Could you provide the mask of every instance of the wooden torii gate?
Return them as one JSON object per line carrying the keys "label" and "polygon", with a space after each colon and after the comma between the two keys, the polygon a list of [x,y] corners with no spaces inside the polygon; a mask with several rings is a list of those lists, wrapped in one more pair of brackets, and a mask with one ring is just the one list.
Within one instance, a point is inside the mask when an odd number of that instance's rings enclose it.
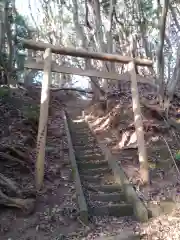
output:
{"label": "wooden torii gate", "polygon": [[[38,192],[41,188],[43,183],[44,175],[44,166],[45,150],[47,130],[48,111],[49,105],[49,94],[51,79],[51,72],[55,72],[69,74],[73,74],[82,76],[97,77],[108,79],[116,80],[120,80],[120,74],[114,72],[110,72],[100,71],[89,69],[82,70],[78,68],[59,66],[56,63],[52,62],[52,53],[71,56],[94,59],[105,61],[117,62],[125,64],[129,64],[130,69],[131,83],[132,101],[134,116],[134,121],[136,130],[138,147],[139,159],[140,165],[140,169],[144,175],[143,178],[147,182],[149,178],[147,169],[148,169],[147,153],[145,145],[144,136],[143,126],[141,114],[139,97],[135,67],[136,65],[152,67],[152,61],[148,59],[134,58],[127,56],[121,56],[117,54],[113,54],[93,52],[86,51],[81,49],[67,48],[63,48],[49,44],[41,42],[37,42],[30,40],[21,39],[21,42],[24,48],[40,51],[44,51],[44,61],[40,62],[32,61],[27,61],[25,64],[25,68],[35,69],[44,71],[41,94],[41,102],[39,124],[38,134],[37,141],[37,149],[36,174],[36,188]],[[143,80],[141,82],[149,83],[147,81]]]}

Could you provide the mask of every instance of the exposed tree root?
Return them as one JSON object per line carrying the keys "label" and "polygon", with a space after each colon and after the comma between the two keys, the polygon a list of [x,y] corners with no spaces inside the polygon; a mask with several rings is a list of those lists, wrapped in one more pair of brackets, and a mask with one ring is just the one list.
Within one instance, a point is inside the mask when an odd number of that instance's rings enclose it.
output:
{"label": "exposed tree root", "polygon": [[[153,122],[153,120],[143,120],[144,131],[146,132],[150,131],[157,132],[165,133],[169,128],[168,126],[159,124]],[[123,131],[128,129],[129,130],[135,130],[134,125],[134,123],[130,123],[132,124],[128,124],[130,125],[126,128],[121,129],[121,132],[123,129]]]}
{"label": "exposed tree root", "polygon": [[175,120],[176,119],[171,118],[166,121],[171,125],[171,126],[175,128],[179,131],[180,131],[180,122]]}
{"label": "exposed tree root", "polygon": [[103,116],[105,114],[106,110],[106,101],[101,101],[96,103],[92,105],[91,105],[87,111],[89,112],[89,115],[93,115],[99,117]]}
{"label": "exposed tree root", "polygon": [[2,174],[0,172],[0,186],[2,186],[5,190],[6,188],[8,193],[9,191],[11,195],[17,196],[22,198],[33,197],[33,199],[36,195],[36,191],[32,189],[23,189],[21,190],[14,181],[8,178]]}
{"label": "exposed tree root", "polygon": [[23,199],[19,198],[9,197],[0,190],[0,205],[3,205],[12,207],[16,207],[22,209],[26,214],[30,214],[34,210],[35,204],[35,199]]}
{"label": "exposed tree root", "polygon": [[24,125],[29,126],[31,127],[31,131],[32,131],[34,135],[37,135],[38,129],[38,121],[37,121],[33,119],[24,119],[23,122]]}
{"label": "exposed tree root", "polygon": [[[16,207],[22,209],[23,211],[24,212],[28,214],[32,212],[34,208],[35,204],[35,199],[30,198],[28,199],[22,199],[25,197],[29,194],[30,196],[30,191],[28,191],[28,194],[24,191],[21,190],[14,181],[8,178],[2,174],[0,172],[0,205],[3,205],[12,207]],[[1,189],[5,189],[5,192],[7,192],[14,196],[19,196],[17,197],[11,197],[6,195]],[[32,196],[32,193],[31,194]]]}
{"label": "exposed tree root", "polygon": [[18,163],[22,166],[30,170],[31,173],[31,169],[28,165],[26,161],[24,161],[12,156],[12,155],[2,152],[0,152],[0,159],[5,160],[13,161],[14,162]]}
{"label": "exposed tree root", "polygon": [[24,144],[28,144],[26,145],[33,147],[36,145],[36,141],[34,137],[31,135],[27,136],[26,136],[24,140]]}
{"label": "exposed tree root", "polygon": [[[110,112],[106,113],[104,111],[105,116],[103,116],[100,120],[98,119],[96,123],[93,123],[94,127],[97,123],[98,127],[95,132],[103,130],[108,130],[110,128],[114,129],[115,128],[119,125],[121,114],[121,105],[119,104],[117,104]],[[95,116],[98,111],[99,110],[95,108],[94,111]],[[96,107],[98,107],[97,105]]]}
{"label": "exposed tree root", "polygon": [[93,122],[92,125],[94,127],[101,125],[107,118],[107,116],[103,116],[105,117],[97,118],[96,121]]}
{"label": "exposed tree root", "polygon": [[0,172],[0,185],[4,187],[8,188],[8,190],[10,190],[18,195],[22,194],[21,193],[20,189],[18,187],[15,182],[10,179],[6,177],[2,174]]}
{"label": "exposed tree root", "polygon": [[24,161],[29,162],[27,160],[28,158],[27,153],[23,152],[19,150],[14,147],[7,146],[5,147],[4,148],[3,152],[7,151],[5,152],[7,152],[14,157],[18,158],[19,159],[26,160]]}
{"label": "exposed tree root", "polygon": [[142,105],[150,111],[152,116],[153,117],[159,120],[164,120],[165,114],[163,110],[161,109],[159,105],[151,105],[146,102],[148,101],[141,101]]}
{"label": "exposed tree root", "polygon": [[107,116],[104,120],[103,118],[103,121],[98,125],[100,126],[96,127],[94,131],[97,133],[105,130],[108,130],[108,128],[110,120]]}
{"label": "exposed tree root", "polygon": [[[20,186],[28,182],[28,186],[33,186],[29,183],[31,180],[32,176],[27,176],[33,173],[32,172],[33,163],[31,160],[30,150],[32,150],[32,145],[36,144],[36,137],[38,129],[38,120],[39,106],[36,100],[39,102],[39,97],[35,96],[33,99],[32,97],[34,94],[34,90],[32,90],[32,94],[27,92],[22,94],[19,99],[19,88],[17,93],[1,102],[1,110],[4,114],[4,118],[2,114],[2,124],[1,128],[2,136],[0,147],[0,161],[1,165],[0,182],[0,204],[5,206],[14,207],[21,209],[26,213],[31,213],[35,206],[36,192],[34,188],[28,187],[28,188]],[[19,172],[25,175],[25,179],[19,177]],[[9,137],[9,132],[13,133]],[[8,124],[7,126],[6,119],[8,119]],[[22,183],[18,183],[21,179]],[[13,178],[9,177],[13,175]],[[3,172],[5,169],[5,173]]]}
{"label": "exposed tree root", "polygon": [[[8,178],[2,174],[0,172],[0,205],[3,205],[12,207],[16,207],[21,209],[27,214],[31,213],[33,211],[35,204],[35,192],[28,190],[21,190],[14,181]],[[3,188],[5,192],[1,192]],[[27,197],[31,197],[27,199],[23,199]],[[7,196],[10,195],[12,196]]]}
{"label": "exposed tree root", "polygon": [[143,101],[142,103],[143,105],[144,106],[149,110],[151,111],[153,117],[157,118],[159,120],[163,120],[167,119],[166,120],[170,126],[174,127],[175,128],[179,131],[180,131],[180,123],[174,119],[172,118],[166,119],[164,111],[158,106],[156,105],[157,106],[150,105]]}
{"label": "exposed tree root", "polygon": [[[113,135],[117,138],[118,142],[113,148],[114,151],[118,151],[124,149],[137,149],[137,140],[134,123],[132,119],[131,108],[132,108],[130,104],[123,106],[118,102],[118,104],[115,100],[111,103],[115,102],[115,107],[111,108],[109,112],[105,111],[103,116],[99,118],[96,117],[98,110],[98,104],[93,109],[93,105],[91,109],[92,119],[91,123],[95,133],[98,134],[105,131],[113,131]],[[167,133],[169,129],[169,126],[164,124],[164,120],[162,123],[163,115],[156,113],[156,105],[154,105],[154,101],[149,104],[149,100],[146,106],[148,107],[144,108],[145,111],[143,115],[143,125],[145,133],[145,137],[147,142],[151,141],[150,135],[159,133],[162,134]],[[152,117],[156,118],[160,121],[155,121]],[[150,112],[149,110],[149,106],[151,107]],[[148,109],[147,112],[146,108]],[[88,115],[88,109],[87,112]]]}
{"label": "exposed tree root", "polygon": [[107,104],[107,112],[111,111],[117,104],[117,100],[115,99],[108,99],[107,102],[106,106]]}

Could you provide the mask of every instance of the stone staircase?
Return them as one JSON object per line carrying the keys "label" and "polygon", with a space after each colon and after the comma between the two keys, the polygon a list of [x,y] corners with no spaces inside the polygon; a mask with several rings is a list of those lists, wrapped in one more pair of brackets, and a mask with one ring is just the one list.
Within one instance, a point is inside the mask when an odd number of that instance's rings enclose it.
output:
{"label": "stone staircase", "polygon": [[78,171],[80,178],[80,183],[81,183],[88,211],[88,216],[114,216],[118,217],[127,216],[133,216],[133,209],[132,205],[126,202],[125,194],[122,189],[120,184],[115,181],[114,175],[98,144],[95,138],[92,134],[87,123],[79,121],[75,122],[68,118],[68,125],[77,166]]}

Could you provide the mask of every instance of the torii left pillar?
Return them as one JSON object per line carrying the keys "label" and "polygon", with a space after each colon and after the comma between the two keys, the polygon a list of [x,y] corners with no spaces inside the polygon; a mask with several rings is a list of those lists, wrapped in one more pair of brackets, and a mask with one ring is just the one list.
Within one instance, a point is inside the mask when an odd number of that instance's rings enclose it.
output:
{"label": "torii left pillar", "polygon": [[44,169],[45,155],[46,141],[47,129],[48,119],[49,99],[50,92],[51,76],[51,71],[52,57],[52,53],[50,48],[49,48],[45,50],[44,57],[44,73],[42,81],[41,100],[40,111],[39,124],[37,142],[37,149],[36,170],[35,175],[36,187],[36,191],[40,191],[42,187],[44,178]]}

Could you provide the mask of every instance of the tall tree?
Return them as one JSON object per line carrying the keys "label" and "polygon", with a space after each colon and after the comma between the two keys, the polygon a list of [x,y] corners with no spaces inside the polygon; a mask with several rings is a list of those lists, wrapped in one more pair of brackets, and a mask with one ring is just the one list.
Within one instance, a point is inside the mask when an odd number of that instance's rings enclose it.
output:
{"label": "tall tree", "polygon": [[[163,4],[161,16],[160,29],[160,36],[159,41],[160,39],[158,51],[157,53],[158,65],[158,79],[159,89],[160,105],[163,106],[164,94],[165,87],[164,78],[164,56],[163,51],[164,47],[165,31],[167,15],[168,12],[169,0],[164,0],[164,4]],[[160,1],[158,0],[158,8],[161,9]]]}
{"label": "tall tree", "polygon": [[1,46],[0,51],[1,52],[0,56],[1,76],[1,80],[5,83],[12,84],[16,84],[16,83],[23,73],[24,71],[24,64],[25,56],[26,55],[22,54],[22,50],[21,46],[18,41],[18,37],[29,38],[31,38],[31,34],[32,32],[30,27],[26,21],[17,11],[15,7],[15,2],[13,1],[1,1],[0,9],[2,13],[2,15],[0,15],[1,19],[0,24],[0,29],[2,33],[1,37],[0,46]]}

